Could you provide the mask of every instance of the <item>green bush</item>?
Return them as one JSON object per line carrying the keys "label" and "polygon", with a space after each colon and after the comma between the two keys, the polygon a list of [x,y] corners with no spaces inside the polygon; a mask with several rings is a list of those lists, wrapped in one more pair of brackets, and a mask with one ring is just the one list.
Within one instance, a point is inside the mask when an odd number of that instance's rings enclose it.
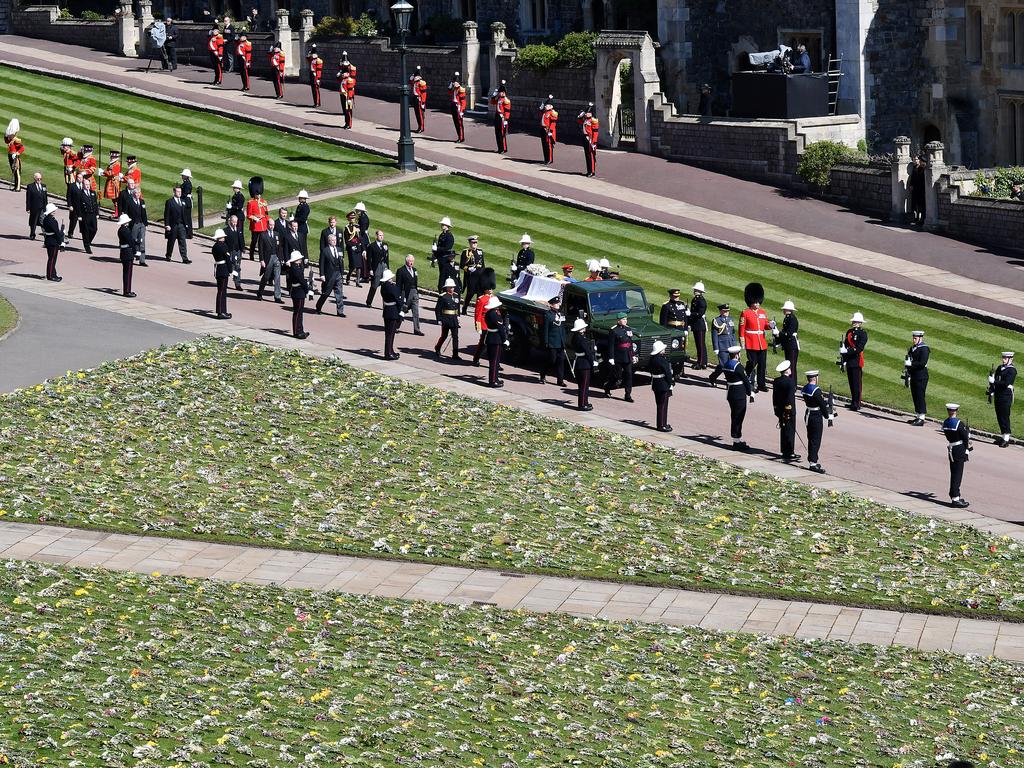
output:
{"label": "green bush", "polygon": [[378,36],[378,29],[375,21],[364,12],[352,25],[352,34],[357,37],[371,38]]}
{"label": "green bush", "polygon": [[555,47],[558,55],[558,63],[565,66],[580,68],[587,67],[593,64],[595,60],[595,53],[594,46],[598,36],[595,32],[576,32],[568,34],[556,43]]}
{"label": "green bush", "polygon": [[865,159],[854,150],[840,143],[829,141],[821,141],[812,143],[807,146],[798,163],[797,174],[805,183],[816,186],[820,189],[826,188],[830,182],[830,174],[833,167],[837,164],[845,162],[864,162]]}
{"label": "green bush", "polygon": [[542,71],[549,69],[558,63],[558,51],[554,47],[544,44],[526,45],[520,49],[514,61],[514,69]]}
{"label": "green bush", "polygon": [[314,28],[311,39],[316,40],[320,40],[335,37],[348,37],[352,35],[354,22],[351,16],[339,17],[324,16]]}
{"label": "green bush", "polygon": [[1014,184],[1024,185],[1024,167],[1016,166],[998,168],[993,176],[980,172],[976,175],[975,180],[978,195],[1000,198],[1009,198]]}
{"label": "green bush", "polygon": [[107,20],[111,17],[91,10],[84,10],[81,15],[82,20],[91,21],[100,21]]}
{"label": "green bush", "polygon": [[66,8],[61,8],[58,15],[58,19],[65,20],[69,20],[74,18],[74,15]]}

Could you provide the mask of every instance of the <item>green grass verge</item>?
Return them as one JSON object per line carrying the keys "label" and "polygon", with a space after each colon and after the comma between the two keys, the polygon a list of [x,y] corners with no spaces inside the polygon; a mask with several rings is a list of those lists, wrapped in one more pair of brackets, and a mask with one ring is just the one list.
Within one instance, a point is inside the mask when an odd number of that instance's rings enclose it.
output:
{"label": "green grass verge", "polygon": [[1024,667],[999,660],[755,636],[431,604],[9,562],[0,573],[0,631],[5,641],[0,663],[0,753],[14,766],[49,764],[100,767],[410,765],[441,768],[503,765],[653,767],[934,766],[953,753],[992,766],[1021,766],[1020,704]]}
{"label": "green grass verge", "polygon": [[[846,376],[834,365],[841,337],[853,312],[862,310],[868,321],[869,342],[864,373],[865,400],[911,412],[912,400],[900,377],[912,330],[925,330],[932,351],[928,395],[931,414],[944,419],[944,403],[959,402],[973,427],[997,431],[994,410],[986,403],[986,375],[1004,349],[1024,350],[1022,334],[953,315],[682,237],[617,221],[456,176],[430,178],[315,203],[315,229],[319,231],[330,212],[342,215],[359,199],[367,204],[373,226],[383,228],[396,256],[412,253],[423,261],[445,214],[453,219],[458,249],[465,247],[467,236],[478,234],[489,261],[503,279],[523,232],[531,234],[539,262],[556,269],[568,261],[584,272],[587,259],[605,257],[622,268],[624,278],[643,284],[651,302],[663,303],[668,287],[681,287],[689,297],[689,287],[701,279],[707,288],[710,321],[719,302],[730,302],[738,325],[744,286],[756,278],[765,285],[768,313],[782,323],[781,303],[792,298],[799,310],[801,347],[799,370],[822,369],[824,386],[848,396]],[[427,267],[424,282],[433,284],[435,274]],[[771,366],[783,358],[769,355]]]}
{"label": "green grass verge", "polygon": [[1024,612],[1024,553],[1018,543],[985,535],[973,528],[936,522],[846,495],[822,491],[596,430],[582,428],[326,361],[239,341],[203,339],[103,366],[0,397],[0,484],[4,519],[37,521],[400,558],[940,612],[954,611],[1017,618]]}
{"label": "green grass verge", "polygon": [[2,296],[0,296],[0,338],[16,325],[18,316],[17,312],[13,306]]}
{"label": "green grass verge", "polygon": [[[303,187],[310,192],[360,183],[397,172],[392,160],[288,133],[113,90],[0,66],[0,113],[19,118],[22,128],[21,136],[28,148],[23,158],[23,175],[26,182],[39,170],[52,191],[64,194],[63,173],[59,145],[65,135],[73,138],[77,147],[88,141],[94,145],[100,167],[106,167],[108,150],[119,148],[123,129],[125,153],[138,154],[143,176],[143,193],[162,216],[162,203],[186,166],[193,172],[193,184],[204,187],[206,211],[222,214],[234,180],[240,178],[245,185],[250,176],[263,175],[268,200],[291,198]],[[99,129],[103,130],[103,156],[99,155]]]}

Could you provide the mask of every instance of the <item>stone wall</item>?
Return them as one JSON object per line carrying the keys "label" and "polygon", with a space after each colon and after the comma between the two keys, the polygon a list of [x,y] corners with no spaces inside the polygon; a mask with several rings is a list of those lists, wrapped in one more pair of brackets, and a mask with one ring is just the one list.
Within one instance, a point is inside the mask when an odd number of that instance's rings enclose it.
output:
{"label": "stone wall", "polygon": [[831,179],[826,198],[839,202],[854,210],[882,215],[888,217],[892,204],[892,173],[889,167],[838,165],[832,169]]}
{"label": "stone wall", "polygon": [[528,70],[517,70],[514,66],[514,53],[504,52],[497,56],[498,81],[505,80],[512,105],[512,129],[525,132],[539,132],[540,104],[549,94],[554,96],[554,105],[559,114],[558,133],[560,141],[573,141],[582,140],[582,132],[576,119],[578,115],[594,98],[594,71],[593,67],[583,68],[557,67],[543,72]]}
{"label": "stone wall", "polygon": [[0,34],[9,34],[11,31],[11,22],[12,4],[13,0],[0,0]]}
{"label": "stone wall", "polygon": [[1024,241],[1020,235],[1024,230],[1024,203],[1014,200],[969,196],[974,190],[975,171],[954,171],[940,175],[938,186],[938,216],[937,229],[950,236],[991,247],[997,247],[1020,251],[1024,249]]}
{"label": "stone wall", "polygon": [[11,31],[22,36],[47,40],[73,45],[83,46],[112,53],[119,53],[119,38],[117,22],[113,19],[97,21],[87,21],[74,19],[64,20],[58,18],[59,10],[57,6],[29,6],[13,9],[11,16]]}
{"label": "stone wall", "polygon": [[[175,21],[179,31],[178,45],[179,51],[184,48],[193,48],[190,64],[203,67],[211,67],[207,46],[209,38],[210,24],[205,24]],[[271,73],[269,53],[277,38],[273,33],[247,33],[247,38],[253,45],[252,65],[251,74],[260,77],[269,77]],[[237,73],[237,62],[235,73],[225,72],[227,85],[240,85],[240,77]]]}
{"label": "stone wall", "polygon": [[679,115],[662,94],[655,94],[651,118],[652,153],[666,158],[747,178],[786,186],[796,183],[795,170],[799,155],[809,143],[827,139],[854,146],[859,136],[859,121],[856,115],[792,120],[764,120],[729,118],[705,118],[689,115]]}

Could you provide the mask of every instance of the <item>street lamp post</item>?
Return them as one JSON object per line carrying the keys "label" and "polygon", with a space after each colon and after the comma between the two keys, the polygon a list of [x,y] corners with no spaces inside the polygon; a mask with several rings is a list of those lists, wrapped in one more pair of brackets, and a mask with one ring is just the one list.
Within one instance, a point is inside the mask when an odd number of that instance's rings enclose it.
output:
{"label": "street lamp post", "polygon": [[407,73],[406,55],[407,51],[407,36],[409,32],[412,13],[415,8],[406,0],[399,0],[389,8],[393,15],[399,36],[399,43],[401,78],[401,91],[400,137],[398,141],[398,168],[403,171],[416,171],[417,167],[414,157],[414,146],[411,136],[409,114],[409,96],[410,92]]}

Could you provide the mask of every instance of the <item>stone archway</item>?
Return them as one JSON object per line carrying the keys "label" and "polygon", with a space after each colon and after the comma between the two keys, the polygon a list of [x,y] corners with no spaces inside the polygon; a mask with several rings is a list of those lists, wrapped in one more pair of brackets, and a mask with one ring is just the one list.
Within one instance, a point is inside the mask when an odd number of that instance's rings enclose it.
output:
{"label": "stone archway", "polygon": [[633,108],[634,112],[637,152],[650,153],[651,149],[649,117],[650,105],[654,94],[660,90],[660,83],[656,69],[654,44],[647,32],[621,31],[605,31],[600,33],[595,45],[596,55],[595,80],[595,109],[600,125],[599,145],[607,147],[617,147],[620,130],[616,122],[621,102],[621,91],[619,73],[623,59],[630,62],[634,86]]}

